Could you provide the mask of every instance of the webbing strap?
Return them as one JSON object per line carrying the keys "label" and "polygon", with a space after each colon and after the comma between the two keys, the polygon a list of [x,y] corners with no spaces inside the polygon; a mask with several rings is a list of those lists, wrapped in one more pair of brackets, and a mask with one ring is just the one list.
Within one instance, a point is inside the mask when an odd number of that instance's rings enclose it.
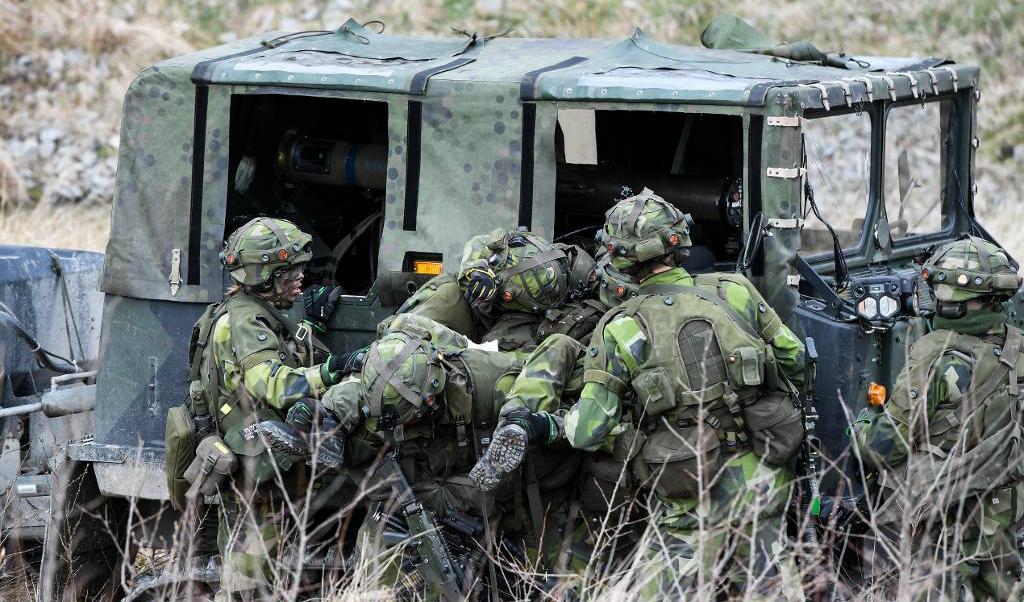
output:
{"label": "webbing strap", "polygon": [[604,370],[596,369],[586,369],[583,377],[584,383],[595,383],[603,386],[617,396],[621,397],[628,390],[628,386],[620,379]]}
{"label": "webbing strap", "polygon": [[969,408],[975,408],[977,404],[986,400],[1004,383],[1004,379],[1012,372],[1014,379],[1009,386],[1012,395],[1016,397],[1018,390],[1016,382],[1016,362],[1019,354],[1021,339],[1020,330],[1008,325],[1006,338],[997,367],[989,374],[981,384],[976,387],[973,379],[969,390],[965,396],[962,404]]}
{"label": "webbing strap", "polygon": [[653,285],[641,285],[641,294],[664,295],[672,295],[682,293],[692,294],[719,307],[745,331],[750,335],[759,339],[762,337],[747,320],[725,301],[699,288],[690,286],[673,284],[655,284]]}
{"label": "webbing strap", "polygon": [[542,537],[544,530],[544,515],[541,500],[538,481],[533,461],[533,456],[529,454],[526,457],[524,476],[525,482],[526,496],[537,542],[538,547],[542,545]]}
{"label": "webbing strap", "polygon": [[[972,235],[967,236],[971,242],[973,242],[977,251],[981,271],[986,274],[991,274],[991,263],[989,254],[982,240]],[[965,256],[965,269],[969,269],[968,266],[967,259]]]}
{"label": "webbing strap", "polygon": [[634,198],[634,204],[630,213],[627,218],[628,228],[631,232],[636,232],[636,225],[642,213],[648,197],[642,193]]}
{"label": "webbing strap", "polygon": [[382,414],[382,400],[385,389],[389,384],[396,389],[403,398],[417,408],[423,403],[421,397],[414,392],[401,380],[393,378],[403,362],[422,346],[423,340],[411,338],[395,356],[385,365],[381,360],[379,351],[375,348],[373,353],[367,358],[370,365],[378,371],[378,376],[368,394],[369,398],[370,416],[379,418]]}
{"label": "webbing strap", "polygon": [[509,279],[519,274],[551,261],[555,261],[566,258],[565,254],[561,250],[552,248],[519,263],[505,271],[505,278]]}
{"label": "webbing strap", "polygon": [[258,218],[258,223],[270,229],[277,239],[279,247],[287,247],[288,239],[284,233],[272,219],[264,217]]}

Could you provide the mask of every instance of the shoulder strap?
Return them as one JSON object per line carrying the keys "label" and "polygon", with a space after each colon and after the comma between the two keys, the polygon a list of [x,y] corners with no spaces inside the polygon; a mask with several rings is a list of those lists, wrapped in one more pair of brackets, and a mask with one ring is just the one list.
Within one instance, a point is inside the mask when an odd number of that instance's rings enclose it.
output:
{"label": "shoulder strap", "polygon": [[696,287],[671,284],[656,284],[642,287],[641,291],[642,295],[671,295],[683,293],[696,296],[719,307],[748,334],[759,339],[763,338],[747,320],[725,301],[716,296]]}
{"label": "shoulder strap", "polygon": [[997,366],[989,374],[984,376],[984,380],[976,388],[973,382],[963,401],[963,405],[969,408],[973,408],[990,397],[1003,383],[1008,381],[1008,391],[1011,397],[1017,399],[1019,395],[1016,366],[1021,344],[1021,331],[1007,324],[1007,334]]}

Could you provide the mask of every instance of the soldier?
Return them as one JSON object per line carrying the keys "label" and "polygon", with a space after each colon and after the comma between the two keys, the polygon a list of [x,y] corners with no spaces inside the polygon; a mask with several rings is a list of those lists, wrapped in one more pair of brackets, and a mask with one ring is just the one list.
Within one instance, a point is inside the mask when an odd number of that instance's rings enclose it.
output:
{"label": "soldier", "polygon": [[[865,409],[856,424],[855,447],[867,470],[877,478],[878,507],[874,517],[884,532],[904,535],[901,549],[881,565],[910,559],[900,580],[913,584],[915,577],[924,577],[924,587],[912,585],[914,591],[956,597],[957,580],[978,599],[1009,600],[1021,568],[1015,537],[1024,517],[1021,440],[1018,371],[1024,371],[1024,357],[1020,353],[1021,331],[1006,323],[1004,303],[1020,288],[1021,279],[1004,251],[988,241],[969,236],[940,246],[922,268],[918,285],[919,308],[930,306],[928,288],[934,291],[933,331],[914,342],[885,407]],[[876,549],[882,557],[893,546],[879,545]]]}
{"label": "soldier", "polygon": [[[581,457],[568,449],[537,457],[521,481],[491,495],[482,495],[466,475],[489,441],[508,391],[525,376],[530,381],[552,381],[533,386],[554,396],[582,388],[582,371],[575,366],[581,352],[578,342],[559,336],[523,361],[519,354],[472,348],[466,338],[417,313],[398,315],[386,333],[367,350],[358,390],[350,379],[330,389],[323,401],[348,429],[345,464],[348,468],[367,468],[379,461],[383,450],[397,451],[399,464],[421,503],[430,509],[446,530],[453,556],[465,555],[488,537],[495,537],[497,528],[533,549],[543,531],[546,560],[557,564],[560,551],[568,558],[582,544],[563,540],[558,528],[565,526],[567,502]],[[389,515],[387,499],[376,503],[361,531],[362,558],[377,559],[374,549],[406,527]],[[307,449],[300,437],[289,436],[287,423],[266,426],[282,451],[301,456]],[[400,588],[426,589],[428,597],[437,596],[437,583],[419,583],[413,574],[400,579],[391,566],[388,577],[397,581]],[[558,398],[541,402],[558,410]],[[484,533],[484,525],[491,525],[491,533]],[[386,497],[388,489],[377,490]]]}
{"label": "soldier", "polygon": [[[507,413],[484,459],[474,469],[474,476],[484,490],[495,486],[522,461],[522,450],[533,444],[546,445],[564,436],[574,448],[591,451],[604,449],[629,466],[639,485],[653,488],[657,502],[652,517],[669,542],[651,547],[656,573],[643,589],[650,597],[681,594],[695,586],[700,572],[711,592],[722,584],[710,582],[721,572],[738,588],[751,570],[750,578],[774,575],[773,550],[780,548],[784,537],[783,512],[792,475],[787,465],[804,434],[793,386],[803,383],[803,346],[745,277],[714,273],[694,279],[678,266],[690,242],[687,216],[648,189],[619,202],[607,212],[602,238],[615,269],[628,273],[639,282],[639,293],[607,313],[599,324],[587,353],[581,398],[564,417],[522,410]],[[728,571],[713,570],[717,562],[726,564]]]}
{"label": "soldier", "polygon": [[475,236],[466,243],[459,275],[442,274],[429,281],[397,310],[397,314],[410,312],[426,316],[478,342],[497,341],[502,351],[531,351],[545,336],[556,332],[589,334],[589,329],[581,329],[580,324],[589,324],[591,330],[603,308],[587,301],[596,283],[594,260],[583,250],[573,245],[553,244],[529,232],[497,229],[489,233]]}
{"label": "soldier", "polygon": [[[219,599],[248,598],[266,595],[280,534],[283,498],[294,493],[303,468],[284,455],[269,453],[255,425],[262,420],[279,420],[299,400],[319,397],[344,374],[348,356],[327,355],[322,362],[315,362],[316,347],[311,336],[301,336],[282,314],[302,294],[303,267],[310,259],[310,237],[287,220],[259,217],[238,228],[228,239],[220,256],[234,283],[221,303],[211,305],[197,324],[192,345],[194,349],[191,389],[198,424],[212,417],[222,441],[242,462],[219,488],[220,507],[218,544],[224,563]],[[316,314],[324,319],[333,310],[320,300]]]}

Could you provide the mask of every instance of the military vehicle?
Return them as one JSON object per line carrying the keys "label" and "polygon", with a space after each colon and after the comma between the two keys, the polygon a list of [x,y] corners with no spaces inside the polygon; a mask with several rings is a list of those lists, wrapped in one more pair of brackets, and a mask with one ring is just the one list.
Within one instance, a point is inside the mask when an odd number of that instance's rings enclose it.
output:
{"label": "military vehicle", "polygon": [[[325,338],[334,349],[350,349],[372,340],[375,325],[430,275],[457,269],[464,240],[492,228],[523,226],[553,239],[588,241],[623,188],[651,188],[692,215],[696,223],[691,268],[746,272],[789,325],[816,340],[820,357],[816,398],[825,457],[843,457],[848,419],[862,408],[871,383],[892,384],[909,344],[926,329],[911,303],[914,261],[930,246],[968,232],[991,239],[974,217],[979,68],[940,58],[878,57],[821,52],[810,43],[776,44],[735,18],[723,18],[704,31],[702,48],[659,43],[637,29],[624,40],[527,39],[471,34],[432,39],[390,35],[351,19],[336,30],[263,34],[160,63],[142,71],[126,93],[110,239],[99,273],[99,255],[6,248],[0,295],[4,303],[3,454],[0,458],[4,535],[9,550],[35,554],[41,563],[40,597],[56,597],[72,587],[119,593],[122,564],[137,545],[156,548],[174,525],[162,472],[164,415],[186,395],[186,348],[193,322],[226,288],[218,253],[227,234],[256,214],[286,217],[314,235],[314,255],[306,282],[342,285],[346,291]],[[1019,295],[1007,305],[1013,323],[1023,325]],[[44,354],[66,349],[73,365]],[[834,490],[844,481],[831,474],[823,485]]]}

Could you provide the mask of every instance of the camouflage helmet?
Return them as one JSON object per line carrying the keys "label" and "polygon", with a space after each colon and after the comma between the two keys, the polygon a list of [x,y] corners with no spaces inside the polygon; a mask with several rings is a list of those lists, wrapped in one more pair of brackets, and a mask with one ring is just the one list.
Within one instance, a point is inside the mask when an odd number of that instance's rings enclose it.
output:
{"label": "camouflage helmet", "polygon": [[220,255],[222,265],[228,270],[235,281],[247,286],[259,286],[268,284],[276,272],[290,269],[309,262],[312,257],[310,249],[312,238],[288,220],[265,217],[257,217],[235,230],[228,238]]}
{"label": "camouflage helmet", "polygon": [[1001,299],[1007,299],[1021,287],[1021,277],[1017,275],[1017,268],[1002,249],[991,242],[972,236],[964,236],[957,240],[941,245],[922,267],[921,276],[931,287],[935,298],[939,301],[954,303],[982,297]]}
{"label": "camouflage helmet", "polygon": [[460,278],[469,268],[485,264],[496,276],[497,291],[493,303],[504,310],[537,313],[563,305],[571,293],[570,262],[564,250],[529,232],[497,229],[488,234],[475,237],[467,242],[464,252]]}
{"label": "camouflage helmet", "polygon": [[635,271],[638,265],[670,254],[677,251],[683,251],[692,244],[690,238],[690,217],[646,187],[640,194],[620,200],[606,212],[604,228],[597,233],[598,243],[605,247],[611,259],[612,267],[626,273]]}
{"label": "camouflage helmet", "polygon": [[609,254],[603,254],[597,262],[598,288],[598,297],[602,304],[609,308],[614,307],[639,294],[639,287],[630,276],[612,267]]}
{"label": "camouflage helmet", "polygon": [[361,376],[362,392],[369,418],[377,419],[377,429],[386,430],[412,422],[429,413],[438,404],[437,397],[444,389],[446,382],[446,373],[441,363],[439,350],[431,343],[431,335],[427,332],[404,331],[387,332],[382,338],[371,344],[365,357]]}
{"label": "camouflage helmet", "polygon": [[566,254],[569,265],[568,283],[569,287],[569,298],[574,301],[588,296],[598,282],[597,273],[597,264],[594,258],[584,249],[576,245],[555,243],[555,246],[562,249]]}

